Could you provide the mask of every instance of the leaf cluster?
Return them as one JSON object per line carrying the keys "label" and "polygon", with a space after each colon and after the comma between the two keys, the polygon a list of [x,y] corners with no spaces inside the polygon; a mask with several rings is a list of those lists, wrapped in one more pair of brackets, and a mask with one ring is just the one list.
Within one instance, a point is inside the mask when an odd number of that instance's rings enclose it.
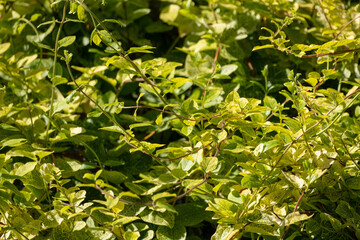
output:
{"label": "leaf cluster", "polygon": [[214,239],[360,239],[359,185],[360,181],[359,145],[360,125],[358,52],[360,48],[358,4],[348,1],[333,0],[311,1],[254,0],[250,1],[220,0],[193,1],[103,0],[59,0],[25,1],[0,1],[0,239]]}

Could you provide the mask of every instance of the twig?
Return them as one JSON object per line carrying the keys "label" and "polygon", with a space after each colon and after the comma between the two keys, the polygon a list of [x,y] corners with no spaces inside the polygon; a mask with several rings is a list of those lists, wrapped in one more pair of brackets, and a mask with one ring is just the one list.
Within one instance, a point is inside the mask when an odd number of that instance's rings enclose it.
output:
{"label": "twig", "polygon": [[[121,47],[121,45],[118,41],[111,33],[95,14],[88,8],[86,4],[78,0],[75,1],[82,6],[89,13],[94,25],[95,31],[97,32],[98,36],[105,45],[115,51],[118,55],[126,60],[145,81],[145,82],[149,84],[155,93],[156,96],[166,105],[168,105],[167,101],[164,98],[157,90],[153,85],[152,82],[132,60],[126,55]],[[114,42],[118,45],[119,49],[117,49],[113,46],[105,41],[103,39],[97,27],[96,20],[102,28],[109,34]]]}
{"label": "twig", "polygon": [[[155,159],[163,161],[167,161],[169,162],[173,161],[178,160],[185,157],[197,152],[207,147],[214,142],[210,142],[210,143],[206,145],[194,150],[187,154],[183,155],[179,157],[173,158],[171,159],[158,157],[148,152],[142,152],[145,154],[154,158]],[[138,147],[131,143],[126,139],[124,137],[125,142],[129,145],[136,149],[138,149]]]}
{"label": "twig", "polygon": [[272,36],[272,40],[281,32],[279,31],[283,31],[281,30],[288,24],[284,23],[283,24],[279,29],[278,27],[278,29]]}
{"label": "twig", "polygon": [[147,108],[161,112],[176,116],[177,117],[182,118],[189,121],[203,121],[218,117],[222,116],[221,115],[221,113],[219,113],[215,115],[204,118],[193,119],[177,114],[176,113],[164,110],[149,106],[124,106],[126,107],[121,107],[122,109],[126,109],[143,108]]}
{"label": "twig", "polygon": [[360,171],[360,167],[359,166],[353,158],[348,149],[345,143],[341,137],[340,138],[340,139],[343,145],[351,160],[355,165],[358,170]]}
{"label": "twig", "polygon": [[[106,225],[102,221],[98,219],[84,208],[80,206],[77,206],[73,204],[65,203],[63,202],[62,204],[69,206],[75,209],[76,208],[81,209],[84,213],[90,217],[101,226],[105,226]],[[122,235],[118,235],[115,231],[112,230],[112,228],[109,228],[109,230],[113,235],[119,239],[124,239]]]}
{"label": "twig", "polygon": [[[321,10],[322,8],[323,14],[328,24],[330,29],[333,30],[333,28],[329,19],[328,18],[324,8],[323,8],[322,4],[322,0],[319,0],[319,3]],[[332,34],[334,38],[336,37],[334,33]]]}
{"label": "twig", "polygon": [[[150,150],[144,145],[141,142],[141,141],[136,138],[126,131],[126,129],[120,124],[119,124],[117,120],[109,115],[97,102],[83,91],[80,86],[76,81],[73,75],[68,61],[65,61],[71,79],[74,83],[76,86],[78,91],[80,92],[87,98],[97,106],[104,115],[112,122],[124,132],[122,133],[131,139],[135,140],[144,150],[142,152],[146,154],[150,154]],[[163,163],[157,159],[158,163],[162,165],[170,171],[170,169]]]}
{"label": "twig", "polygon": [[347,95],[344,99],[345,100],[350,97],[354,94],[360,91],[360,89],[357,89],[357,90]]}
{"label": "twig", "polygon": [[[306,190],[304,190],[300,196],[297,202],[293,211],[294,213],[296,212],[301,200],[302,199],[304,195]],[[283,240],[290,226],[291,225],[288,225],[285,230],[280,239],[281,240]]]}
{"label": "twig", "polygon": [[[320,124],[325,119],[321,119],[316,123],[315,124],[304,131],[287,146],[279,158],[276,162],[273,167],[264,178],[261,182],[260,186],[262,186],[265,182],[270,176],[270,175],[276,168],[278,164],[282,159],[286,153],[294,143],[295,143],[305,134],[312,129]],[[241,218],[245,213],[250,203],[254,197],[259,191],[260,187],[255,190],[255,191],[251,196],[247,202],[244,208],[240,214],[237,213],[238,216],[237,219],[241,219]],[[344,109],[341,113],[337,115],[333,121],[324,129],[315,135],[319,135],[321,134],[329,128],[337,119],[347,108],[344,108]],[[336,105],[336,106],[329,110],[325,115],[327,115],[327,116],[336,109],[338,105]],[[354,101],[359,95],[360,93],[355,96],[355,97],[349,105],[348,107],[351,106]],[[350,96],[344,97],[344,101],[345,99]],[[351,95],[354,94],[353,92]]]}
{"label": "twig", "polygon": [[247,223],[240,229],[235,232],[229,239],[230,240],[236,239],[234,238],[239,234],[249,225],[253,223],[254,222],[249,222]]}
{"label": "twig", "polygon": [[212,73],[211,82],[213,85],[213,76],[215,72],[216,64],[216,63],[218,59],[218,57],[220,53],[221,47],[221,43],[219,43],[217,47],[216,51],[212,64]]}
{"label": "twig", "polygon": [[336,35],[334,38],[334,40],[337,40],[338,36],[343,32],[345,28],[357,19],[360,18],[360,15],[357,16],[344,25]]}
{"label": "twig", "polygon": [[211,171],[210,171],[206,173],[203,180],[202,181],[191,188],[183,193],[183,194],[177,196],[172,199],[171,199],[167,202],[172,202],[177,200],[183,197],[184,197],[195,189],[200,186],[206,182],[207,182],[208,179],[211,173]]}
{"label": "twig", "polygon": [[[275,112],[273,110],[272,113],[264,120],[264,124],[265,123],[273,116]],[[281,104],[282,108],[289,100],[287,99]],[[256,129],[257,130],[262,126],[258,126]]]}
{"label": "twig", "polygon": [[[61,30],[64,24],[66,16],[66,11],[68,3],[68,1],[66,1],[63,8],[63,13],[62,18],[56,37],[55,42],[54,55],[53,66],[52,77],[55,77],[56,69],[57,58],[58,52],[58,43],[60,36]],[[54,106],[55,85],[52,81],[51,94],[51,96],[49,114],[49,119],[52,118]],[[46,141],[44,142],[48,143],[49,138],[50,120],[49,122],[46,129]]]}
{"label": "twig", "polygon": [[[316,58],[326,56],[336,55],[344,53],[351,52],[359,51],[360,49],[360,48],[357,48],[353,49],[347,49],[334,52],[330,53],[313,54],[305,55],[301,56],[301,58]],[[289,53],[291,53],[291,50],[288,50]]]}
{"label": "twig", "polygon": [[[324,119],[322,119],[320,120],[312,126],[307,129],[291,142],[285,149],[270,171],[268,173],[261,182],[260,186],[262,186],[265,182],[270,176],[271,174],[276,168],[278,164],[282,159],[287,152],[293,144],[294,144],[305,134],[312,129],[320,124]],[[249,199],[246,204],[244,208],[237,218],[237,219],[241,219],[241,218],[245,213],[250,203],[254,197],[259,191],[260,187],[256,189],[256,190]],[[337,106],[335,106],[335,107],[328,111],[329,112],[325,115],[328,115],[333,111],[335,110]]]}
{"label": "twig", "polygon": [[[119,198],[119,201],[130,205],[134,205],[149,206],[155,206],[152,204],[146,203],[142,204],[129,201]],[[108,192],[103,190],[99,185],[95,183],[95,188],[99,190],[102,194],[112,198],[114,199],[117,198],[113,195],[109,193]]]}

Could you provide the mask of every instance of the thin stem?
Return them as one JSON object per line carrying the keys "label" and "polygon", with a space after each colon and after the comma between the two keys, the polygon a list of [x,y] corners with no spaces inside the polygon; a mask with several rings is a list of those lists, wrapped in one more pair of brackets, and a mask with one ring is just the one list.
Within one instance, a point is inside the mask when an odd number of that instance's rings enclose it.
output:
{"label": "thin stem", "polygon": [[[150,150],[136,138],[129,133],[127,131],[122,125],[118,123],[116,119],[110,116],[97,102],[82,90],[80,86],[76,81],[72,73],[71,68],[68,61],[65,61],[71,79],[74,83],[76,86],[78,91],[80,92],[87,98],[92,102],[94,103],[96,107],[98,107],[103,114],[112,122],[118,127],[122,130],[123,134],[131,139],[132,139],[138,143],[144,150],[145,151],[141,151],[146,154],[150,154]],[[158,162],[160,164],[167,168],[169,170],[170,170],[167,166],[156,158],[155,158]],[[129,143],[126,139],[125,141],[126,141]]]}
{"label": "thin stem", "polygon": [[344,25],[336,35],[334,39],[335,40],[337,40],[338,36],[345,30],[345,28],[357,19],[360,18],[360,15],[357,16]]}
{"label": "thin stem", "polygon": [[[357,93],[356,95],[349,104],[348,106],[344,107],[344,109],[334,117],[333,121],[324,128],[321,132],[317,133],[317,135],[319,135],[321,134],[331,127],[340,117],[346,110],[350,108],[358,97],[359,97],[360,93]],[[358,92],[359,91],[355,91],[355,92],[350,95],[350,94],[344,98],[344,100],[351,96],[352,95],[356,92]],[[339,105],[337,105],[332,109],[330,110],[331,112]]]}
{"label": "thin stem", "polygon": [[[316,58],[324,56],[329,56],[336,55],[344,53],[351,52],[359,51],[360,49],[360,48],[356,48],[354,49],[347,49],[334,52],[330,53],[313,54],[305,55],[301,56],[301,58]],[[289,53],[291,53],[291,50],[286,51]]]}
{"label": "thin stem", "polygon": [[[304,190],[300,196],[297,202],[293,211],[294,213],[296,212],[301,200],[302,199],[304,195],[306,190]],[[280,239],[281,240],[283,240],[290,226],[291,225],[288,225],[285,230]]]}
{"label": "thin stem", "polygon": [[219,43],[217,47],[216,51],[212,64],[212,73],[211,82],[213,85],[213,76],[215,72],[216,68],[216,63],[218,59],[220,53],[221,47],[221,43]]}
{"label": "thin stem", "polygon": [[[291,147],[296,142],[309,131],[319,125],[324,119],[321,119],[316,123],[312,126],[307,129],[290,143],[285,149],[281,155],[272,168],[264,178],[261,183],[260,186],[262,186],[265,182],[270,176],[271,174],[275,169],[286,153]],[[249,205],[252,201],[255,195],[259,193],[261,187],[259,187],[258,187],[251,196],[247,202],[244,208],[241,212],[240,214],[239,212],[235,215],[239,216],[236,218],[239,220],[247,211],[247,209]],[[315,135],[319,135],[328,129],[342,114],[347,109],[351,106],[354,101],[360,94],[360,93],[358,93],[349,105],[340,113],[336,116],[332,123],[331,123],[324,129],[319,133]],[[338,105],[336,105],[336,106],[329,110],[325,115],[327,115],[327,116],[336,109]],[[348,96],[344,98],[344,100],[349,97],[350,96]],[[354,94],[353,92],[351,95]]]}
{"label": "thin stem", "polygon": [[172,202],[184,197],[195,189],[200,186],[206,182],[207,182],[208,179],[211,173],[211,171],[210,171],[206,173],[203,180],[202,181],[191,188],[183,193],[183,194],[177,196],[172,199],[171,199],[167,202]]}
{"label": "thin stem", "polygon": [[[281,155],[272,168],[264,178],[261,183],[260,185],[261,187],[270,176],[271,174],[276,168],[279,163],[287,152],[291,147],[295,143],[306,133],[312,129],[320,124],[324,119],[322,119],[316,123],[312,126],[307,129],[290,143],[285,149]],[[260,187],[255,190],[255,191],[251,196],[247,202],[244,208],[240,214],[237,213],[238,217],[237,216],[238,221],[246,212],[249,205],[256,194],[258,194]],[[329,111],[326,115],[328,115],[337,107],[335,107]]]}
{"label": "thin stem", "polygon": [[[144,79],[146,83],[148,83],[156,94],[165,105],[169,105],[168,104],[164,97],[157,90],[153,84],[151,84],[152,82],[132,60],[126,55],[122,49],[120,44],[117,40],[106,27],[97,17],[87,6],[87,5],[80,1],[76,0],[76,2],[83,6],[85,10],[89,13],[93,22],[95,30],[98,34],[99,37],[106,46],[109,47],[115,51],[118,55],[122,57],[131,64],[131,65],[140,76]],[[118,45],[119,49],[117,49],[105,41],[103,41],[102,37],[97,27],[96,20],[100,25],[111,37],[114,42]],[[120,51],[118,50],[121,49]]]}
{"label": "thin stem", "polygon": [[167,110],[159,109],[154,107],[148,106],[127,106],[123,107],[120,108],[124,109],[130,109],[143,108],[147,108],[158,111],[164,113],[165,113],[176,116],[177,117],[190,121],[204,121],[209,120],[214,118],[222,116],[221,115],[221,113],[211,116],[204,118],[193,119],[177,114],[173,112],[165,111]]}
{"label": "thin stem", "polygon": [[281,32],[279,31],[283,31],[281,30],[288,24],[286,22],[279,28],[278,29],[272,36],[272,40],[273,39]]}
{"label": "thin stem", "polygon": [[351,160],[359,171],[360,171],[360,167],[359,166],[353,158],[348,149],[345,143],[341,137],[340,138],[340,139],[343,145]]}
{"label": "thin stem", "polygon": [[[129,201],[119,198],[119,201],[130,205],[134,205],[149,206],[153,206],[153,204],[149,204],[147,203],[141,204]],[[106,191],[103,190],[99,185],[95,183],[95,188],[99,190],[102,194],[112,198],[114,199],[116,198],[115,196],[111,194]]]}
{"label": "thin stem", "polygon": [[357,90],[347,95],[344,99],[345,100],[354,94],[360,91],[360,89],[357,89]]}
{"label": "thin stem", "polygon": [[[207,147],[214,142],[210,142],[210,143],[206,145],[196,149],[187,154],[183,155],[182,156],[170,159],[166,158],[161,158],[154,155],[148,152],[143,152],[143,153],[156,159],[160,161],[166,161],[170,162],[173,161],[178,160],[185,157],[197,152]],[[127,140],[125,138],[126,143],[136,149],[138,148]]]}
{"label": "thin stem", "polygon": [[[98,219],[84,208],[80,206],[75,206],[74,204],[70,204],[66,203],[63,202],[63,204],[71,207],[75,209],[76,208],[81,209],[84,213],[90,217],[97,223],[101,226],[102,226],[106,227],[107,226],[102,223],[104,222]],[[124,239],[122,235],[118,235],[117,233],[112,230],[112,228],[109,228],[109,230],[113,235],[119,239],[125,240]]]}
{"label": "thin stem", "polygon": [[[68,5],[68,1],[66,1],[63,8],[63,13],[59,28],[56,36],[54,52],[53,69],[52,73],[52,77],[54,77],[56,72],[56,67],[58,51],[58,43],[61,31],[65,21],[67,5]],[[53,82],[52,81],[51,94],[51,100],[49,114],[49,122],[46,129],[46,143],[48,143],[49,136],[50,122],[50,118],[52,118],[54,105],[55,86]]]}
{"label": "thin stem", "polygon": [[221,47],[221,43],[218,43],[218,46],[216,50],[214,58],[212,64],[212,74],[210,78],[207,82],[204,89],[202,97],[202,107],[205,108],[204,105],[205,105],[204,103],[206,96],[208,87],[210,83],[213,84],[213,79],[216,68],[216,62],[218,58],[220,51]]}
{"label": "thin stem", "polygon": [[[322,8],[323,14],[328,24],[330,29],[333,30],[332,24],[331,23],[328,17],[322,4],[322,2],[323,1],[319,0],[319,3],[321,10]],[[333,33],[334,34],[332,34],[335,39],[336,35]]]}

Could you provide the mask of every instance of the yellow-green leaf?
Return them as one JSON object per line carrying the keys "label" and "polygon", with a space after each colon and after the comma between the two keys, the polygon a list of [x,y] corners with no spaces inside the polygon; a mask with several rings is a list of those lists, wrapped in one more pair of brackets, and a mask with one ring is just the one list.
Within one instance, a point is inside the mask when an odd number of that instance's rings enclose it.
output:
{"label": "yellow-green leaf", "polygon": [[11,44],[9,42],[7,43],[0,44],[0,54],[2,54],[8,50],[10,48]]}
{"label": "yellow-green leaf", "polygon": [[68,36],[66,37],[65,37],[58,41],[58,48],[65,47],[69,46],[70,45],[76,40],[76,36]]}
{"label": "yellow-green leaf", "polygon": [[160,126],[162,123],[163,118],[163,114],[161,113],[160,113],[157,118],[155,122],[156,122],[156,124]]}
{"label": "yellow-green leaf", "polygon": [[80,20],[84,20],[86,15],[85,14],[84,8],[80,5],[79,5],[77,9],[77,13],[79,21]]}

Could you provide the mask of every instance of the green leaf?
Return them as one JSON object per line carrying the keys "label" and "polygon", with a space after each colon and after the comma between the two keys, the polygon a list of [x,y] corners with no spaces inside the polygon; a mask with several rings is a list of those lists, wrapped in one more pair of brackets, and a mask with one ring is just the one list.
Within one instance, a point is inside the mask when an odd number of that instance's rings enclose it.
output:
{"label": "green leaf", "polygon": [[4,43],[0,44],[0,54],[3,54],[4,53],[10,48],[11,44],[12,43],[6,42],[8,43]]}
{"label": "green leaf", "polygon": [[303,186],[306,185],[305,180],[304,180],[298,176],[289,172],[286,172],[282,171],[283,174],[288,181],[293,184],[296,188],[301,189],[302,189]]}
{"label": "green leaf", "polygon": [[157,225],[164,226],[171,228],[174,228],[175,218],[174,214],[167,211],[163,212],[151,211],[153,210],[145,209],[140,215],[140,216],[143,221]]}
{"label": "green leaf", "polygon": [[158,21],[156,21],[146,26],[145,30],[149,33],[158,33],[170,31],[173,27],[163,23],[164,22]]}
{"label": "green leaf", "polygon": [[26,143],[27,141],[27,140],[23,138],[19,138],[9,139],[7,138],[3,140],[0,143],[1,149],[5,147],[15,147],[20,146]]}
{"label": "green leaf", "polygon": [[274,48],[274,45],[272,44],[267,44],[265,45],[260,46],[256,46],[251,50],[254,51],[264,49]]}
{"label": "green leaf", "polygon": [[23,176],[30,172],[34,170],[37,164],[36,162],[29,162],[21,166],[17,169],[15,174],[19,176]]}
{"label": "green leaf", "polygon": [[86,223],[83,221],[75,221],[74,224],[73,231],[79,231],[86,227]]}
{"label": "green leaf", "polygon": [[284,224],[287,226],[298,222],[306,220],[312,217],[315,214],[309,214],[311,215],[305,214],[303,214],[297,211],[298,212],[294,212],[287,215],[284,220]]}
{"label": "green leaf", "polygon": [[273,110],[277,108],[277,102],[275,98],[268,96],[267,95],[264,99],[264,104],[267,108],[268,107]]}
{"label": "green leaf", "polygon": [[139,217],[129,217],[123,216],[125,217],[122,217],[118,219],[113,222],[112,223],[113,226],[120,225],[124,225],[130,223],[139,219]]}
{"label": "green leaf", "polygon": [[210,172],[216,169],[218,164],[218,160],[217,157],[205,157],[205,159],[204,157],[200,163],[200,166],[205,173]]}
{"label": "green leaf", "polygon": [[161,226],[157,228],[156,235],[158,240],[175,240],[173,239],[181,240],[185,240],[187,235],[186,228],[183,226],[179,224],[177,224],[172,228],[170,228],[165,226]]}
{"label": "green leaf", "polygon": [[136,240],[140,237],[140,233],[138,232],[126,231],[123,235],[124,239],[127,240]]}
{"label": "green leaf", "polygon": [[70,5],[70,9],[69,13],[71,14],[76,13],[78,5],[76,2],[71,2]]}
{"label": "green leaf", "polygon": [[111,170],[113,171],[103,170],[100,176],[106,180],[114,184],[120,184],[124,182],[128,177],[124,174],[122,172]]}
{"label": "green leaf", "polygon": [[175,197],[176,197],[176,194],[172,193],[165,192],[161,192],[161,193],[156,194],[152,196],[153,201],[156,201],[162,198]]}
{"label": "green leaf", "polygon": [[234,64],[227,64],[229,65],[225,65],[221,67],[221,73],[219,74],[225,75],[229,75],[238,69],[238,66]]}
{"label": "green leaf", "polygon": [[84,8],[80,5],[77,7],[77,15],[79,20],[84,20],[85,18],[86,17]]}
{"label": "green leaf", "polygon": [[159,126],[163,125],[162,124],[163,119],[163,115],[161,112],[156,119],[155,123]]}
{"label": "green leaf", "polygon": [[61,76],[63,72],[63,70],[61,64],[57,62],[55,66],[55,75],[53,77],[53,68],[54,68],[52,65],[51,68],[49,70],[48,75],[50,79],[51,79],[56,76]]}
{"label": "green leaf", "polygon": [[39,219],[42,223],[45,228],[54,228],[58,226],[63,222],[64,218],[62,218],[57,210],[50,210],[52,211],[45,212]]}
{"label": "green leaf", "polygon": [[137,9],[133,11],[131,11],[128,15],[128,22],[130,23],[137,19],[150,13],[151,11],[151,9],[147,8],[141,8]]}
{"label": "green leaf", "polygon": [[170,4],[161,11],[160,15],[160,19],[164,22],[170,24],[170,25],[173,24],[176,19],[178,15],[180,10],[180,6],[179,6],[175,4]]}
{"label": "green leaf", "polygon": [[205,212],[206,205],[205,205],[201,203],[196,203],[192,202],[194,203],[187,203],[179,204],[175,205],[175,210],[179,213],[176,217],[175,222],[180,225],[187,226],[194,226],[204,221],[206,217],[210,218],[212,214],[210,212],[206,211]]}
{"label": "green leaf", "polygon": [[239,230],[238,229],[234,229],[231,225],[221,225],[219,224],[216,229],[216,232],[212,235],[211,240],[231,240],[232,237],[236,235],[236,236],[241,237],[242,235],[243,234],[239,234]]}
{"label": "green leaf", "polygon": [[95,43],[95,45],[99,46],[101,42],[101,39],[96,30],[97,29],[94,29],[90,37],[90,43],[93,43],[91,42]]}
{"label": "green leaf", "polygon": [[350,204],[342,200],[340,200],[340,202],[335,210],[335,212],[343,218],[346,219],[354,218],[358,218],[358,222],[359,220],[359,216],[356,212],[356,210],[349,205]]}
{"label": "green leaf", "polygon": [[360,190],[360,177],[352,177],[347,179],[346,178],[346,183],[347,187],[351,188],[349,189]]}
{"label": "green leaf", "polygon": [[259,187],[261,186],[261,182],[258,176],[254,175],[246,175],[242,178],[241,183],[241,185],[245,187]]}
{"label": "green leaf", "polygon": [[264,147],[264,145],[265,144],[261,143],[254,149],[254,155],[258,157],[263,151]]}
{"label": "green leaf", "polygon": [[138,85],[148,92],[151,93],[155,95],[157,95],[157,93],[161,93],[160,89],[158,87],[154,87],[154,88],[148,84],[145,83],[141,83]]}
{"label": "green leaf", "polygon": [[323,221],[329,221],[336,232],[337,231],[341,231],[342,225],[341,221],[338,219],[334,217],[329,214],[325,213],[320,213],[320,217],[322,220]]}
{"label": "green leaf", "polygon": [[58,48],[66,47],[70,45],[76,40],[76,36],[69,36],[65,37],[58,41]]}
{"label": "green leaf", "polygon": [[124,134],[124,131],[118,126],[110,126],[106,127],[103,127],[98,129],[108,131],[115,132],[119,133]]}
{"label": "green leaf", "polygon": [[154,52],[150,51],[150,49],[154,49],[155,47],[144,45],[146,46],[136,47],[131,47],[127,52],[127,54],[136,53],[152,53]]}
{"label": "green leaf", "polygon": [[63,84],[68,82],[69,81],[65,78],[58,75],[54,76],[56,77],[51,78],[51,80],[55,86]]}

